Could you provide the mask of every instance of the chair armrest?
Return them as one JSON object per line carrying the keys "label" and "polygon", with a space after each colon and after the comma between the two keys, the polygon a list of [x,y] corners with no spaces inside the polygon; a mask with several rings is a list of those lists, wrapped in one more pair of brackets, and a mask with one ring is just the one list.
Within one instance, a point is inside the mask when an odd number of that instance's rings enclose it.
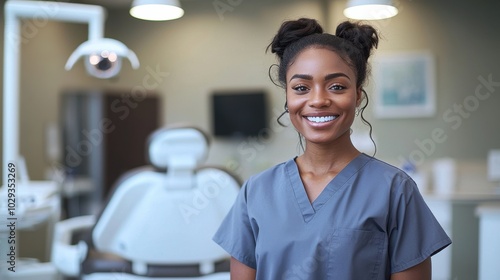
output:
{"label": "chair armrest", "polygon": [[51,261],[58,270],[65,276],[78,276],[80,273],[80,266],[86,255],[88,250],[87,246],[83,241],[73,246],[71,243],[72,237],[75,232],[92,227],[95,223],[96,218],[92,215],[80,216],[57,222],[54,229],[54,239],[52,245]]}

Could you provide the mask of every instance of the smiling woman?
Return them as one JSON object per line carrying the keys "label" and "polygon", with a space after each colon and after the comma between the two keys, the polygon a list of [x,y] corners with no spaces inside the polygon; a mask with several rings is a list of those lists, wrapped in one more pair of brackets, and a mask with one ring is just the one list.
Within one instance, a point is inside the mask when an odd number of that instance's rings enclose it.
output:
{"label": "smiling woman", "polygon": [[232,255],[231,270],[232,279],[244,280],[249,279],[357,279],[425,280],[431,278],[431,256],[448,246],[451,242],[423,200],[414,181],[404,172],[373,157],[359,152],[351,142],[350,128],[358,113],[362,114],[368,100],[363,87],[367,74],[369,56],[378,43],[378,34],[372,26],[348,22],[340,23],[334,35],[326,33],[314,19],[302,19],[284,22],[268,48],[279,57],[278,78],[286,93],[285,113],[289,114],[291,122],[305,143],[303,153],[250,178],[245,183],[233,207],[214,237],[215,241]]}

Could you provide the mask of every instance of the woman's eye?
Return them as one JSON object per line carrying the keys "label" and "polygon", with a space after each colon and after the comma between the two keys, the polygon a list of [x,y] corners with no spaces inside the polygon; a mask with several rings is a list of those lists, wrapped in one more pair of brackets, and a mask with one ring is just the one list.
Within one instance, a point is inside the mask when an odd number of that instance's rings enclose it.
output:
{"label": "woman's eye", "polygon": [[330,89],[335,90],[341,90],[345,89],[345,87],[341,85],[335,84],[336,85],[332,85],[330,88]]}
{"label": "woman's eye", "polygon": [[305,86],[303,85],[299,85],[292,88],[296,91],[303,92],[308,90],[309,89]]}

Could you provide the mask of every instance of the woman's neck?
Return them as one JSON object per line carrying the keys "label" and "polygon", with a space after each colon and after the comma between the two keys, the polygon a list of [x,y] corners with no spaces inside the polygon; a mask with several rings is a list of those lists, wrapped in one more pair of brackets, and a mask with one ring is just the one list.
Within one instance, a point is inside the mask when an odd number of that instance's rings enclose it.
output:
{"label": "woman's neck", "polygon": [[305,153],[298,157],[297,161],[303,171],[309,172],[317,174],[333,173],[335,174],[339,172],[351,161],[361,153],[355,148],[350,139],[350,135],[342,137],[333,143],[314,143],[306,142]]}

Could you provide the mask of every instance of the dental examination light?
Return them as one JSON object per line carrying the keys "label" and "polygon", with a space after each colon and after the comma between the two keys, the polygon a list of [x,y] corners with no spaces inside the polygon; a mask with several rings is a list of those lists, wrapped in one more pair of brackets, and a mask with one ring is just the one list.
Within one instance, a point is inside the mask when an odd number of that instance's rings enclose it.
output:
{"label": "dental examination light", "polygon": [[[7,170],[8,164],[19,160],[19,115],[20,47],[22,37],[21,30],[21,23],[22,19],[45,20],[50,20],[88,24],[88,40],[79,46],[69,58],[65,67],[69,71],[80,57],[85,58],[85,65],[89,74],[98,78],[112,78],[121,70],[122,58],[127,58],[130,62],[133,69],[139,68],[139,62],[134,52],[130,50],[122,43],[114,39],[104,38],[104,27],[106,12],[103,7],[95,5],[42,1],[7,0],[5,4],[5,14],[3,88],[3,171]],[[7,185],[7,172],[4,172],[2,184]]]}
{"label": "dental examination light", "polygon": [[122,43],[116,40],[107,38],[100,38],[87,41],[81,44],[73,53],[68,60],[65,67],[66,70],[70,70],[76,61],[81,57],[85,57],[85,66],[88,73],[94,77],[106,79],[111,78],[117,75],[121,69],[122,57],[127,58],[135,70],[139,67],[139,62],[134,52],[129,49]]}

